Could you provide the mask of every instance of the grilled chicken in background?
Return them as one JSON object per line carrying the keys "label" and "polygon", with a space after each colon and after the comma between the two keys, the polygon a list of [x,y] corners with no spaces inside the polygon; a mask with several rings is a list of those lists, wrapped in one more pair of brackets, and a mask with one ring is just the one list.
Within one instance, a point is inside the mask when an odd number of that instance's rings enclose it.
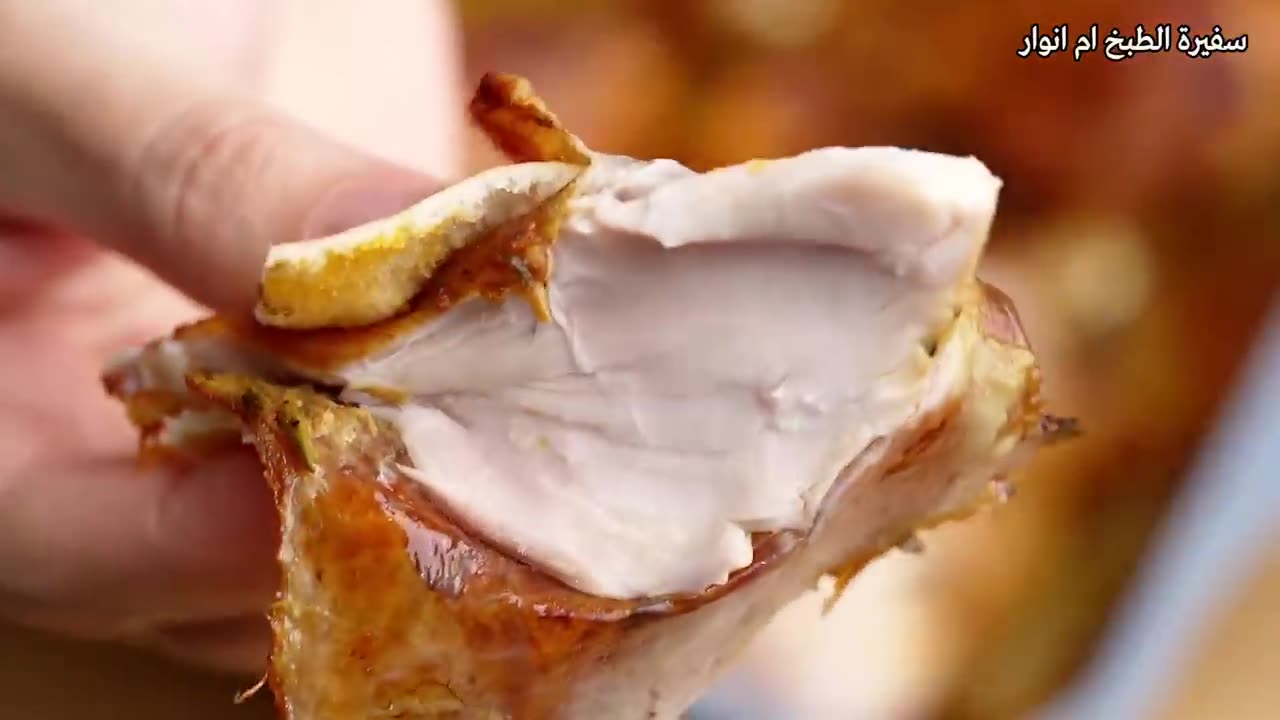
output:
{"label": "grilled chicken in background", "polygon": [[105,381],[141,430],[144,461],[190,463],[228,443],[252,442],[261,458],[281,515],[283,588],[270,614],[276,636],[268,676],[283,718],[676,718],[780,608],[830,574],[843,586],[866,562],[924,529],[1004,496],[1004,474],[1072,426],[1041,409],[1039,370],[1008,297],[975,278],[1001,184],[978,160],[890,148],[831,148],[697,173],[671,161],[644,161],[593,152],[564,130],[519,77],[488,75],[471,102],[472,118],[511,162],[448,189],[397,215],[329,238],[279,245],[268,260],[255,320],[215,316],[126,354],[105,371]]}

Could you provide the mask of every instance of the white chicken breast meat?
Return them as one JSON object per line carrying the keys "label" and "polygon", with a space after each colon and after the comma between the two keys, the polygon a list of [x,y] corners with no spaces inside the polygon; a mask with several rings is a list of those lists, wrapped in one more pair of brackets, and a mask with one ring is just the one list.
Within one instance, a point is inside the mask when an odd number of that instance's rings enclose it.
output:
{"label": "white chicken breast meat", "polygon": [[885,147],[827,148],[698,173],[670,160],[647,161],[592,152],[566,131],[519,77],[490,74],[481,82],[470,113],[513,163],[480,173],[394,216],[328,238],[280,244],[270,252],[254,320],[215,316],[125,354],[104,373],[108,390],[124,401],[141,432],[144,457],[161,463],[196,458],[234,442],[250,441],[259,452],[281,513],[283,587],[271,615],[276,637],[269,678],[285,720],[392,718],[676,718],[782,606],[830,573],[844,583],[866,562],[925,527],[974,511],[1033,450],[1072,426],[1042,413],[1037,365],[1009,299],[976,278],[1001,184],[978,159]]}

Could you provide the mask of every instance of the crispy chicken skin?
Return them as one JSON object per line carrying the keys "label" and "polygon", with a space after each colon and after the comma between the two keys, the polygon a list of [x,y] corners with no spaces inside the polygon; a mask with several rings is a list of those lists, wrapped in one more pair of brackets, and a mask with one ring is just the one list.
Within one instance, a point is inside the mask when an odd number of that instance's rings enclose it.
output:
{"label": "crispy chicken skin", "polygon": [[[751,562],[702,592],[622,598],[585,593],[465,520],[427,484],[405,474],[414,464],[398,426],[374,407],[351,400],[339,368],[383,349],[469,298],[528,304],[536,318],[548,318],[547,284],[564,207],[593,158],[517,77],[490,74],[483,80],[471,105],[472,118],[515,163],[536,163],[538,203],[514,203],[462,230],[418,233],[419,242],[448,245],[423,253],[410,237],[370,266],[315,263],[301,271],[269,261],[256,322],[213,317],[125,355],[104,373],[107,390],[123,401],[141,433],[144,458],[160,462],[196,457],[242,439],[256,447],[280,514],[282,586],[270,613],[275,638],[267,678],[284,720],[330,720],[435,718],[536,720],[678,718],[782,606],[832,574],[842,588],[864,564],[930,526],[966,515],[1002,495],[1003,478],[1043,444],[1069,432],[1072,425],[1043,413],[1038,369],[1011,301],[996,289],[975,280],[959,290],[952,320],[928,341],[928,358],[945,369],[946,380],[908,421],[877,437],[846,465],[820,499],[811,527],[753,532]],[[382,264],[409,253],[421,274],[400,271],[365,305],[358,294],[324,292],[324,307],[309,304],[320,287],[360,288]],[[397,388],[360,387],[360,394],[394,400],[402,394]]]}

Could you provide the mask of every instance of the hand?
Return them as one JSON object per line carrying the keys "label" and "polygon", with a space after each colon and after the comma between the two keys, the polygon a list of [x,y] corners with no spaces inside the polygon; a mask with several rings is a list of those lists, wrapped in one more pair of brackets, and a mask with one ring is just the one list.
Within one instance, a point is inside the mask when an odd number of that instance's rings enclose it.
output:
{"label": "hand", "polygon": [[187,296],[219,310],[242,313],[252,304],[258,273],[270,243],[328,233],[407,206],[456,170],[460,128],[453,26],[443,0],[318,0],[301,3],[236,0],[208,3],[137,0],[108,8],[92,0],[0,1],[0,368],[0,614],[21,622],[84,637],[137,643],[205,666],[252,673],[263,670],[270,637],[263,614],[275,591],[276,518],[260,470],[248,452],[188,471],[141,471],[135,466],[136,434],[97,380],[104,362],[115,352],[165,332],[202,311]]}

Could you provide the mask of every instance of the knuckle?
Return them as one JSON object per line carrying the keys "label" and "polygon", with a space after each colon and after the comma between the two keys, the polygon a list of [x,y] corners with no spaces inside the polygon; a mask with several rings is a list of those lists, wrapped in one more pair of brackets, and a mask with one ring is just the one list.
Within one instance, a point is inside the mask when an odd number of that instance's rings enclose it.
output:
{"label": "knuckle", "polygon": [[[153,132],[139,154],[134,173],[140,196],[146,200],[150,241],[187,245],[200,242],[202,234],[210,232],[211,214],[236,206],[237,197],[247,191],[249,175],[266,162],[272,147],[271,139],[276,123],[267,111],[254,108],[232,107],[217,101],[197,102],[174,114]],[[218,217],[216,222],[235,222],[233,217]]]}

